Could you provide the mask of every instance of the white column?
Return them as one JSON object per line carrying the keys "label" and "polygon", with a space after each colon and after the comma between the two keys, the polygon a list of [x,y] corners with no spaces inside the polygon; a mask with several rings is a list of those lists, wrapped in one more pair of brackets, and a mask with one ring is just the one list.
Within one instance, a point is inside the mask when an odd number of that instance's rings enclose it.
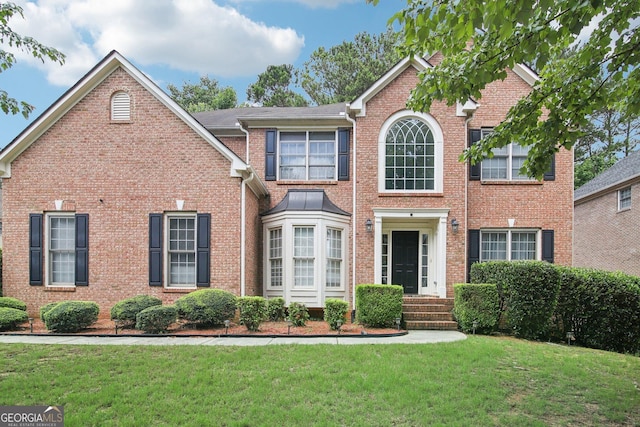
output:
{"label": "white column", "polygon": [[439,218],[436,240],[437,238],[436,269],[437,293],[439,297],[444,298],[446,297],[446,277],[447,255],[447,249],[446,245],[447,241],[448,222],[447,217],[443,215]]}
{"label": "white column", "polygon": [[379,284],[383,283],[382,282],[381,274],[382,272],[382,217],[375,216],[374,221],[373,228],[374,236],[374,282],[372,283]]}

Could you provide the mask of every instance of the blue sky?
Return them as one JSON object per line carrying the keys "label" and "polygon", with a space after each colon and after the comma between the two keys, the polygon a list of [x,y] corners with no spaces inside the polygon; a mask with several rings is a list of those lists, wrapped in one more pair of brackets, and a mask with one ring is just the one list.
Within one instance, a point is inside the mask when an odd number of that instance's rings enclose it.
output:
{"label": "blue sky", "polygon": [[57,48],[66,55],[65,65],[38,62],[26,54],[1,45],[0,49],[10,50],[16,54],[17,64],[0,74],[0,88],[8,92],[9,96],[28,102],[37,108],[27,121],[21,114],[15,116],[0,114],[0,147],[4,147],[110,51],[116,49],[164,89],[170,83],[180,87],[184,82],[197,83],[201,75],[208,75],[221,85],[234,87],[240,103],[246,100],[246,89],[269,65],[292,64],[298,69],[318,47],[328,48],[354,39],[356,34],[363,32],[378,34],[385,31],[389,18],[407,3],[402,0],[382,0],[376,7],[363,0],[50,0],[27,1],[12,0],[24,9],[24,19],[15,16],[8,24],[14,31],[24,36],[31,36],[43,44]]}

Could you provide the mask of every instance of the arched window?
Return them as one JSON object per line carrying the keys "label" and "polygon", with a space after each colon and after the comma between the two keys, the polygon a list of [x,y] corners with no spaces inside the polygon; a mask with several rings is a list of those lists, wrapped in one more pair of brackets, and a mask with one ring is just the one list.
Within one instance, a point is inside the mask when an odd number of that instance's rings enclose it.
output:
{"label": "arched window", "polygon": [[381,133],[380,151],[381,163],[381,191],[442,192],[442,138],[440,128],[431,116],[422,117],[404,114],[404,118],[397,115],[388,120]]}
{"label": "arched window", "polygon": [[119,91],[114,93],[111,99],[111,121],[127,121],[131,120],[131,107],[130,98],[129,94],[123,91]]}

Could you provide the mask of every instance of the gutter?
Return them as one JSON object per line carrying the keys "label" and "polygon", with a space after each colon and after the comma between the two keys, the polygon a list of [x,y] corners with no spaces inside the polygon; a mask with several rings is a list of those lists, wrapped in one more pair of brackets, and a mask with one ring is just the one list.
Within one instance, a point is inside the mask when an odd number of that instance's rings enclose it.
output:
{"label": "gutter", "polygon": [[345,105],[345,119],[353,125],[353,132],[352,157],[353,161],[352,168],[352,213],[353,211],[352,220],[352,261],[351,265],[352,271],[352,313],[355,313],[356,281],[356,224],[358,224],[357,215],[357,155],[357,128],[356,121],[349,115],[350,109],[350,102]]}

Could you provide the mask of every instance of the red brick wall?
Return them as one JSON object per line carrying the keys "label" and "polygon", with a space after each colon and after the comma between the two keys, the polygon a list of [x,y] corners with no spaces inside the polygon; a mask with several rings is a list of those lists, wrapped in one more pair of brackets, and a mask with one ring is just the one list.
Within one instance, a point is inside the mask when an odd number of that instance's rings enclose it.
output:
{"label": "red brick wall", "polygon": [[[4,234],[4,295],[20,298],[27,303],[30,315],[36,315],[39,307],[49,302],[68,299],[97,301],[101,308],[101,315],[107,315],[111,306],[119,300],[139,294],[153,294],[170,303],[183,294],[148,286],[148,214],[176,210],[176,199],[185,200],[184,212],[212,213],[211,285],[240,294],[240,179],[229,177],[231,163],[122,70],[118,69],[59,120],[12,163],[12,177],[3,182],[5,227]],[[69,292],[55,291],[44,286],[29,286],[28,257],[29,214],[55,211],[55,199],[64,199],[63,210],[89,214],[89,287],[76,287]],[[110,123],[110,97],[116,90],[125,90],[131,95],[132,119],[130,123]],[[256,197],[247,191],[249,201]],[[255,202],[249,202],[254,212]]]}
{"label": "red brick wall", "polygon": [[595,268],[611,271],[620,271],[633,275],[640,276],[640,230],[636,225],[638,208],[640,207],[640,182],[636,181],[631,187],[631,209],[618,211],[618,200],[617,187],[600,196],[575,205],[574,259],[574,266]]}

